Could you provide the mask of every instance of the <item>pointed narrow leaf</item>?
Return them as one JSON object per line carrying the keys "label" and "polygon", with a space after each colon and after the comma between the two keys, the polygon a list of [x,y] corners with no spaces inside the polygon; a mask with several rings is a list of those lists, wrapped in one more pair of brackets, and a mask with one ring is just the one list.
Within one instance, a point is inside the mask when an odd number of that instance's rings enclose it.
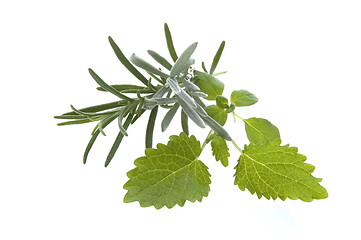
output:
{"label": "pointed narrow leaf", "polygon": [[207,197],[210,190],[209,185],[211,182],[207,166],[202,161],[198,159],[201,153],[202,149],[200,144],[194,136],[189,137],[183,132],[178,136],[171,136],[167,145],[161,144],[157,144],[157,149],[145,149],[145,156],[136,159],[134,163],[136,167],[127,173],[129,179],[123,188],[128,190],[123,201],[127,203],[137,201],[143,207],[153,206],[157,209],[164,207],[171,208],[178,204],[183,207],[186,201],[194,202],[197,201],[202,201],[203,197]]}
{"label": "pointed narrow leaf", "polygon": [[188,121],[188,117],[184,111],[182,109],[181,114],[181,123],[182,129],[185,134],[189,135],[189,128]]}
{"label": "pointed narrow leaf", "polygon": [[97,120],[92,120],[88,118],[85,119],[81,119],[69,121],[64,122],[56,124],[58,125],[56,126],[64,126],[69,125],[80,124],[92,122]]}
{"label": "pointed narrow leaf", "polygon": [[200,91],[199,87],[195,84],[189,80],[184,78],[182,78],[182,83],[183,83],[185,88],[189,91],[193,92],[197,92]]}
{"label": "pointed narrow leaf", "polygon": [[168,70],[171,70],[172,66],[167,60],[156,52],[151,50],[147,50],[148,54],[160,64]]}
{"label": "pointed narrow leaf", "polygon": [[146,110],[142,108],[141,108],[139,112],[137,112],[132,121],[131,124],[134,124],[136,121],[137,120],[141,117],[139,116],[143,116],[142,115]]}
{"label": "pointed narrow leaf", "polygon": [[173,118],[177,111],[179,107],[179,105],[177,102],[173,107],[169,109],[169,110],[164,117],[162,121],[161,126],[162,132],[164,132],[168,127]]}
{"label": "pointed narrow leaf", "polygon": [[177,80],[176,80],[172,78],[167,78],[166,82],[167,82],[169,86],[174,93],[175,94],[179,94],[181,90],[180,86],[178,84]]}
{"label": "pointed narrow leaf", "polygon": [[165,84],[165,79],[161,77],[158,77],[154,74],[150,72],[147,72],[151,77],[163,85]]}
{"label": "pointed narrow leaf", "polygon": [[169,98],[166,97],[162,98],[152,98],[152,100],[155,100],[158,105],[164,105],[176,103],[177,101],[176,99],[172,97],[173,98]]}
{"label": "pointed narrow leaf", "polygon": [[235,184],[243,191],[247,188],[252,194],[256,193],[259,198],[263,196],[268,199],[272,198],[274,199],[279,198],[283,200],[287,198],[294,199],[299,199],[303,201],[309,202],[315,199],[321,199],[329,197],[327,191],[319,183],[322,179],[313,177],[311,174],[314,170],[314,166],[305,163],[306,156],[299,154],[297,148],[288,145],[280,146],[281,140],[277,139],[263,144],[251,144],[245,147],[239,159],[236,167]]}
{"label": "pointed narrow leaf", "polygon": [[124,66],[138,79],[144,84],[147,86],[148,84],[148,80],[134,67],[124,55],[120,49],[110,36],[109,35],[108,39],[117,57]]}
{"label": "pointed narrow leaf", "polygon": [[99,115],[96,113],[94,113],[82,111],[77,109],[72,105],[70,105],[71,109],[76,113],[80,115],[90,117]]}
{"label": "pointed narrow leaf", "polygon": [[85,119],[88,117],[81,115],[63,115],[59,116],[54,116],[55,119]]}
{"label": "pointed narrow leaf", "polygon": [[122,94],[118,91],[104,82],[90,67],[89,70],[88,68],[90,74],[97,83],[103,88],[107,91],[122,99],[129,101],[133,100],[132,99]]}
{"label": "pointed narrow leaf", "polygon": [[172,37],[168,26],[165,22],[164,27],[165,35],[168,49],[171,57],[174,62],[178,59],[178,57],[177,55],[174,47]]}
{"label": "pointed narrow leaf", "polygon": [[197,46],[197,42],[195,42],[185,49],[185,50],[177,60],[170,71],[170,77],[172,78],[178,75],[184,68],[186,64],[195,50]]}
{"label": "pointed narrow leaf", "polygon": [[149,72],[157,75],[164,78],[168,78],[169,75],[164,73],[147,62],[133,53],[130,58],[130,61],[137,66]]}
{"label": "pointed narrow leaf", "polygon": [[[113,158],[116,152],[119,147],[120,143],[121,143],[124,136],[124,134],[120,131],[117,136],[106,159],[105,166],[106,167],[107,167]],[[134,115],[135,114],[130,113],[129,114],[123,126],[125,130],[127,130],[131,122]]]}
{"label": "pointed narrow leaf", "polygon": [[205,73],[208,73],[207,68],[206,70],[205,63],[203,61],[201,65],[203,70]]}
{"label": "pointed narrow leaf", "polygon": [[[110,109],[124,106],[128,104],[130,102],[125,100],[119,100],[121,101],[117,101],[104,104],[97,105],[80,109],[79,109],[80,111],[89,112],[98,112]],[[68,112],[63,114],[62,116],[71,115],[77,114],[73,111],[72,112]]]}
{"label": "pointed narrow leaf", "polygon": [[210,74],[213,74],[218,64],[219,60],[221,56],[225,45],[225,41],[222,41],[222,42],[220,46],[217,51],[212,63],[210,70]]}
{"label": "pointed narrow leaf", "polygon": [[262,144],[267,142],[268,141],[276,139],[280,139],[280,134],[278,128],[272,124],[272,123],[265,119],[261,118],[251,118],[247,119],[243,119],[245,126],[246,133],[248,138],[251,143],[260,143]]}
{"label": "pointed narrow leaf", "polygon": [[158,106],[157,106],[153,108],[150,114],[150,115],[146,131],[145,147],[148,148],[152,148],[153,136],[154,127],[157,114],[158,110]]}
{"label": "pointed narrow leaf", "polygon": [[258,102],[258,98],[256,96],[249,92],[245,90],[236,90],[231,93],[231,97],[230,99],[233,104],[234,102],[237,107],[245,106],[249,106],[254,104]]}
{"label": "pointed narrow leaf", "polygon": [[118,119],[118,123],[119,129],[122,134],[126,136],[128,136],[126,129],[122,123],[123,118],[129,113],[128,109],[124,108],[124,110],[123,108],[119,114]]}
{"label": "pointed narrow leaf", "polygon": [[[83,158],[83,162],[84,164],[86,163],[89,152],[91,149],[94,143],[101,131],[99,128],[94,132],[94,133],[91,138],[85,150]],[[106,118],[103,122],[102,128],[104,129],[105,127],[115,119],[117,118],[117,115],[114,114]]]}
{"label": "pointed narrow leaf", "polygon": [[203,102],[199,97],[195,96],[194,99],[197,103],[197,104],[203,108],[207,107],[206,106]]}
{"label": "pointed narrow leaf", "polygon": [[228,132],[222,127],[219,123],[209,116],[205,117],[202,117],[203,121],[204,119],[205,124],[209,126],[212,130],[218,134],[219,136],[228,141],[232,141],[232,139]]}
{"label": "pointed narrow leaf", "polygon": [[204,108],[199,104],[197,102],[196,106],[197,105],[195,109],[196,112],[202,117],[207,117],[208,115]]}
{"label": "pointed narrow leaf", "polygon": [[[127,84],[120,84],[116,85],[109,85],[118,91],[121,92],[128,90],[145,90],[148,88],[144,87],[135,85]],[[106,91],[105,89],[101,87],[97,87],[97,90],[102,91]]]}
{"label": "pointed narrow leaf", "polygon": [[203,120],[195,110],[195,109],[191,107],[186,103],[177,95],[174,96],[177,98],[178,102],[182,108],[183,110],[190,119],[197,125],[202,128],[205,128],[205,124]]}
{"label": "pointed narrow leaf", "polygon": [[194,98],[197,103],[199,102],[196,100],[196,97],[200,98],[199,97],[205,98],[209,96],[208,95],[202,92],[198,92],[194,91],[196,92],[190,92],[190,95]]}
{"label": "pointed narrow leaf", "polygon": [[183,73],[188,73],[188,69],[193,65],[195,64],[195,60],[192,58],[190,58],[185,64],[183,68],[183,72],[182,70]]}
{"label": "pointed narrow leaf", "polygon": [[159,98],[163,97],[163,96],[169,89],[170,88],[166,86],[162,86],[153,96],[153,98]]}
{"label": "pointed narrow leaf", "polygon": [[195,108],[197,107],[195,100],[186,92],[182,89],[180,89],[180,91],[177,95],[185,102],[192,107]]}

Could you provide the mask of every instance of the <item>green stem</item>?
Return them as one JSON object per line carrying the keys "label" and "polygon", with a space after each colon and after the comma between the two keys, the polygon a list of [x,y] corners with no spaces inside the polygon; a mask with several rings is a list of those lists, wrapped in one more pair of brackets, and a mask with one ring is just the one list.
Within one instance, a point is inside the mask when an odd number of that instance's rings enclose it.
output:
{"label": "green stem", "polygon": [[221,72],[214,73],[211,75],[216,76],[221,75],[227,73],[227,71],[223,71]]}
{"label": "green stem", "polygon": [[213,134],[213,130],[210,130],[210,131],[207,136],[203,143],[202,144],[201,149],[202,147],[202,152],[203,150],[207,144],[208,142],[208,138]]}
{"label": "green stem", "polygon": [[[242,150],[232,138],[232,143],[241,154],[242,152]],[[234,118],[234,122],[236,122],[236,117],[237,117],[243,121],[244,121],[244,119],[235,113],[233,111],[232,114]]]}
{"label": "green stem", "polygon": [[244,120],[244,119],[238,115],[236,113],[232,112],[233,116],[236,117],[240,118],[243,122]]}
{"label": "green stem", "polygon": [[232,144],[236,147],[239,152],[242,153],[242,149],[238,146],[234,140],[232,140]]}

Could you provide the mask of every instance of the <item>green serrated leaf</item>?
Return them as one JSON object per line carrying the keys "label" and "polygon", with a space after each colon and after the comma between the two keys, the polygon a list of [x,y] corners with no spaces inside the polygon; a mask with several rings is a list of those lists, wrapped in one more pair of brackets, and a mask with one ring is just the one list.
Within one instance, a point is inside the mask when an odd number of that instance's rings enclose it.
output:
{"label": "green serrated leaf", "polygon": [[246,133],[248,138],[251,143],[260,143],[262,144],[268,141],[275,139],[280,139],[280,134],[278,128],[272,124],[272,123],[265,119],[261,118],[251,118],[242,120],[245,122],[245,127]]}
{"label": "green serrated leaf", "polygon": [[218,95],[222,95],[224,88],[224,84],[219,80],[210,74],[202,72],[196,71],[195,69],[194,73],[196,77],[197,75],[197,80],[196,85],[200,88],[201,92],[203,92],[209,96],[204,99],[211,100],[215,100]]}
{"label": "green serrated leaf", "polygon": [[206,107],[205,110],[210,117],[211,117],[221,125],[223,126],[226,123],[227,119],[227,114],[224,109],[221,108],[216,105],[210,105]]}
{"label": "green serrated leaf", "polygon": [[145,149],[145,156],[139,158],[134,161],[136,168],[128,172],[129,181],[123,187],[128,191],[124,198],[124,202],[131,202],[138,201],[142,207],[153,206],[158,209],[163,207],[172,208],[177,204],[183,206],[187,200],[193,202],[197,201],[202,201],[202,198],[207,196],[210,189],[209,185],[211,182],[207,166],[202,162],[198,158],[202,150],[199,141],[193,136],[189,137],[183,132],[178,136],[171,136],[167,145],[162,144],[158,144],[156,149]]}
{"label": "green serrated leaf", "polygon": [[216,161],[220,161],[224,167],[227,167],[228,165],[228,157],[230,157],[229,150],[229,149],[225,140],[222,138],[218,136],[214,138],[213,138],[211,142],[212,152],[213,156],[215,156]]}
{"label": "green serrated leaf", "polygon": [[314,166],[305,163],[306,156],[299,154],[297,147],[288,147],[290,145],[280,146],[281,140],[277,139],[263,144],[251,144],[245,147],[239,159],[236,167],[235,184],[243,191],[247,188],[252,194],[256,193],[259,198],[263,196],[270,200],[271,196],[274,199],[279,198],[283,200],[287,198],[294,199],[299,199],[306,202],[310,202],[314,199],[321,199],[329,197],[326,189],[319,184],[322,179],[313,177],[311,174],[314,170]]}
{"label": "green serrated leaf", "polygon": [[238,107],[245,106],[249,106],[254,104],[258,102],[258,98],[253,94],[245,90],[234,90],[231,94],[231,99],[230,97],[231,103],[236,103],[234,104]]}

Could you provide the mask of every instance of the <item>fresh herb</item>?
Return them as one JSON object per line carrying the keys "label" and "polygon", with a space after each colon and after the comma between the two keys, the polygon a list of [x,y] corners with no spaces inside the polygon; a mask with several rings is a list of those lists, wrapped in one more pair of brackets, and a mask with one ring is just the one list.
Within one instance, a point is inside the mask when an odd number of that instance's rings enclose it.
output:
{"label": "fresh herb", "polygon": [[[258,102],[258,98],[253,94],[245,90],[233,90],[229,99],[223,96],[224,83],[215,76],[225,72],[214,73],[225,46],[224,40],[220,45],[214,57],[209,72],[202,61],[202,70],[196,70],[193,66],[195,62],[192,56],[197,47],[197,42],[193,43],[178,56],[174,47],[169,27],[166,23],[164,26],[166,41],[172,63],[151,49],[147,53],[160,65],[154,66],[133,53],[129,61],[110,36],[109,41],[118,59],[140,82],[136,84],[109,85],[104,81],[90,68],[89,73],[98,84],[98,90],[108,92],[118,97],[117,101],[79,109],[71,106],[71,111],[54,118],[69,120],[58,124],[59,126],[97,122],[84,154],[83,162],[86,163],[89,152],[100,133],[105,135],[105,128],[111,123],[115,121],[119,128],[119,132],[106,158],[105,167],[109,165],[122,141],[128,135],[127,131],[146,111],[150,112],[145,135],[145,155],[135,160],[135,168],[127,173],[129,179],[123,187],[128,191],[124,198],[124,202],[138,201],[142,207],[153,206],[158,209],[164,206],[171,208],[176,205],[183,206],[187,200],[193,202],[200,201],[209,194],[211,180],[208,168],[199,158],[206,145],[210,144],[213,156],[226,168],[229,164],[228,160],[230,156],[228,145],[232,144],[241,153],[235,168],[235,184],[242,190],[248,189],[252,194],[256,193],[259,198],[299,199],[307,202],[317,199],[327,198],[328,193],[319,183],[321,179],[313,177],[314,166],[305,163],[306,157],[298,152],[297,148],[281,144],[279,129],[269,121],[262,118],[254,118],[244,119],[235,113],[236,108],[253,105]],[[172,135],[167,145],[159,143],[153,148],[154,127],[160,108],[167,110],[160,124],[162,132],[166,131],[178,111],[180,111],[182,131],[178,136]],[[250,144],[241,149],[223,126],[227,123],[229,114],[242,120]],[[189,136],[188,119],[201,128],[210,128],[209,134],[201,145],[194,135]],[[144,70],[150,75],[146,78],[136,67]]]}

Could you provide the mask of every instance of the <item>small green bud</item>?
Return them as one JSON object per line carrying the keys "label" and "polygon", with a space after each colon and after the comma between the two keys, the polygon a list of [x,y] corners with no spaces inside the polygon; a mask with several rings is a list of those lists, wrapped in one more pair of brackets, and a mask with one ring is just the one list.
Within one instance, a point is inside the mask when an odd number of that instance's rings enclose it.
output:
{"label": "small green bud", "polygon": [[223,109],[230,107],[228,105],[228,99],[223,96],[219,95],[218,95],[215,100],[216,100],[216,102],[217,106]]}
{"label": "small green bud", "polygon": [[230,113],[234,111],[236,105],[234,103],[230,103],[232,104],[227,108],[226,108],[225,112],[228,113]]}

